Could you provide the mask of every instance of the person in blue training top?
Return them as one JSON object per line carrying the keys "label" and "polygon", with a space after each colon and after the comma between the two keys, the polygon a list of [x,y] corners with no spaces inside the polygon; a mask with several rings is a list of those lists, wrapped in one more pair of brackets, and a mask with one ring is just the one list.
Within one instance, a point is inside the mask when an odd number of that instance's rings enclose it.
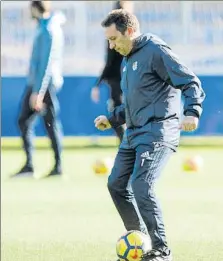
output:
{"label": "person in blue training top", "polygon": [[26,163],[15,176],[28,175],[32,175],[34,172],[32,156],[32,129],[34,120],[38,114],[42,116],[44,121],[45,127],[52,144],[52,148],[54,152],[55,164],[47,176],[51,176],[60,175],[62,172],[61,164],[62,136],[62,131],[61,124],[58,118],[59,105],[57,97],[57,92],[63,86],[62,65],[64,38],[63,32],[61,26],[65,21],[65,18],[62,13],[51,13],[51,1],[31,1],[30,5],[31,15],[38,23],[36,31],[30,63],[29,73],[27,79],[27,86],[24,97],[18,122],[26,156]]}
{"label": "person in blue training top", "polygon": [[[184,65],[165,42],[155,35],[149,34],[141,34],[138,20],[134,15],[123,10],[113,10],[102,22],[110,47],[125,56],[122,67],[121,87],[123,92],[123,104],[115,108],[109,117],[100,114],[95,120],[95,126],[100,130],[105,130],[126,123],[127,128],[119,148],[111,174],[108,179],[108,188],[114,203],[122,219],[127,230],[139,230],[148,234],[152,240],[153,250],[143,256],[142,261],[172,261],[172,255],[167,243],[162,213],[154,192],[154,185],[156,180],[160,175],[170,156],[177,148],[180,136],[180,130],[187,131],[194,131],[197,127],[202,111],[202,103],[205,97],[200,81],[193,72]],[[181,120],[181,93],[184,97],[184,115]]]}

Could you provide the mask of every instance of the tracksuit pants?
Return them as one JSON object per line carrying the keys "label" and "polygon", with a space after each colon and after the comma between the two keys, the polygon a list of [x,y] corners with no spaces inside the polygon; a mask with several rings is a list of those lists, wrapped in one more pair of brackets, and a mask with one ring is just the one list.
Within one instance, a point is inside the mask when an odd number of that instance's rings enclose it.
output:
{"label": "tracksuit pants", "polygon": [[[61,153],[62,147],[61,143],[62,131],[61,124],[57,117],[57,110],[55,104],[56,94],[54,98],[48,89],[44,98],[45,108],[40,114],[43,118],[45,127],[48,135],[51,141],[52,148],[54,153],[55,163],[55,167],[61,167]],[[23,100],[18,122],[19,127],[27,160],[26,161],[26,165],[33,167],[32,152],[33,148],[32,137],[32,131],[34,122],[36,117],[38,113],[30,107],[30,99],[32,92],[32,88],[28,87],[25,93]]]}
{"label": "tracksuit pants", "polygon": [[114,203],[122,219],[127,230],[139,230],[145,233],[149,233],[152,240],[154,249],[165,251],[169,251],[167,244],[164,225],[160,206],[154,192],[154,186],[155,182],[160,175],[163,168],[166,164],[173,150],[166,146],[160,143],[155,143],[155,146],[144,145],[140,145],[133,149],[129,148],[129,149],[120,148],[116,157],[114,166],[108,180],[108,188]]}

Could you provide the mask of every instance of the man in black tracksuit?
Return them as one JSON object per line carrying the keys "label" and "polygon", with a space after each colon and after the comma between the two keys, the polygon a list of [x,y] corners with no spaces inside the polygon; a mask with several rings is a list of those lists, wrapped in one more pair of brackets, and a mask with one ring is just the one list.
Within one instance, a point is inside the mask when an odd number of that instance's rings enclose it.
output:
{"label": "man in black tracksuit", "polygon": [[[120,69],[123,57],[122,55],[114,50],[109,48],[109,44],[107,41],[107,51],[106,49],[107,56],[106,63],[101,75],[98,79],[94,88],[92,88],[91,96],[93,101],[98,102],[99,100],[99,88],[100,84],[103,80],[107,82],[110,89],[111,102],[108,105],[108,111],[113,110],[113,108],[118,106],[121,105],[122,101],[122,93],[120,85],[121,75],[121,69]],[[132,3],[129,1],[116,1],[114,8],[115,9],[122,9],[130,11],[132,8]],[[120,142],[122,141],[124,131],[124,127],[122,125],[114,128],[115,131],[118,138],[119,138]]]}
{"label": "man in black tracksuit", "polygon": [[[95,125],[98,129],[103,130],[126,123],[127,128],[117,154],[112,172],[108,180],[108,189],[127,230],[140,230],[149,234],[153,244],[153,250],[143,257],[142,261],[171,261],[172,259],[167,243],[161,210],[154,193],[154,184],[173,151],[177,148],[180,136],[180,129],[184,131],[192,131],[196,129],[202,112],[202,105],[205,95],[198,78],[184,65],[180,61],[167,44],[156,36],[149,34],[140,34],[138,19],[133,15],[122,10],[111,12],[102,23],[111,48],[121,53],[125,57],[123,62],[121,86],[123,93],[123,104],[115,108],[110,117],[102,115],[95,118]],[[185,98],[183,119],[181,119],[181,93]]]}

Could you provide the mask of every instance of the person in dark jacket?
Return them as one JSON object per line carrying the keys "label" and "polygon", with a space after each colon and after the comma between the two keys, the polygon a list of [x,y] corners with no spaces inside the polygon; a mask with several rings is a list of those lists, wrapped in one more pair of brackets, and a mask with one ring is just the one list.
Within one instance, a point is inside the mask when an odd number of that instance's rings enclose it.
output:
{"label": "person in dark jacket", "polygon": [[[105,66],[101,74],[96,83],[96,86],[92,88],[91,95],[92,100],[96,103],[99,102],[100,92],[100,86],[101,82],[105,81],[108,85],[110,88],[110,95],[111,99],[109,100],[108,109],[109,111],[118,106],[121,105],[122,101],[122,93],[120,85],[121,75],[121,65],[123,57],[120,53],[116,52],[114,49],[110,49],[108,41],[107,42],[107,50],[106,48],[107,57]],[[127,10],[132,13],[133,5],[131,1],[116,1],[115,6],[114,4],[114,9],[122,9]],[[114,127],[116,134],[120,141],[121,142],[123,135],[124,131],[124,127],[121,125],[122,126]]]}
{"label": "person in dark jacket", "polygon": [[[180,131],[194,131],[197,127],[202,111],[202,105],[205,95],[200,82],[196,75],[181,62],[168,45],[157,36],[149,34],[141,34],[138,20],[134,15],[123,10],[113,10],[101,24],[105,29],[105,35],[109,42],[110,48],[115,50],[125,57],[122,68],[121,86],[123,93],[123,104],[115,108],[109,117],[100,114],[95,120],[95,126],[100,130],[104,130],[121,125],[125,123],[127,128],[117,154],[112,172],[108,180],[108,189],[127,230],[139,230],[149,234],[153,244],[153,250],[143,256],[143,261],[172,261],[172,255],[167,243],[163,220],[162,213],[154,192],[154,185],[156,180],[160,175],[170,156],[177,148],[180,136]],[[185,116],[181,117],[181,93],[185,99],[183,112]]]}
{"label": "person in dark jacket", "polygon": [[55,163],[52,169],[47,173],[47,177],[49,177],[62,174],[61,162],[62,140],[62,129],[60,120],[58,118],[59,103],[57,97],[57,93],[63,85],[62,67],[64,39],[62,26],[65,22],[65,17],[61,12],[51,13],[51,1],[30,1],[30,9],[32,18],[37,22],[36,34],[34,40],[28,75],[27,76],[27,84],[18,121],[20,131],[26,156],[26,161],[24,165],[13,177],[28,175],[33,175],[34,173],[32,150],[32,129],[35,119],[38,114],[43,117],[46,130],[51,141],[52,147],[54,153]]}

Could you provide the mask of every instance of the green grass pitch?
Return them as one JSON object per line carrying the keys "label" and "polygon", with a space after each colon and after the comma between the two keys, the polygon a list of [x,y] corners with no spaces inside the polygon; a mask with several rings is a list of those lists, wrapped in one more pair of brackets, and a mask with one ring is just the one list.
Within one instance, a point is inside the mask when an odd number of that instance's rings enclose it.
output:
{"label": "green grass pitch", "polygon": [[[24,160],[23,153],[19,150],[3,150],[1,158],[1,174],[2,179],[1,186],[2,204],[1,237],[2,249],[1,253],[2,261],[116,261],[115,246],[116,240],[125,230],[108,193],[106,186],[107,176],[96,176],[93,172],[91,167],[95,159],[115,155],[116,148],[104,149],[97,149],[87,149],[65,150],[63,154],[64,178],[42,179],[38,180],[30,178],[8,179],[7,177],[21,166]],[[170,160],[157,186],[157,193],[163,208],[164,216],[169,243],[174,255],[174,261],[223,261],[223,255],[223,148],[181,148]],[[186,173],[182,171],[182,161],[187,155],[200,154],[204,159],[205,165],[203,170],[198,173]],[[52,163],[50,150],[37,150],[34,155],[36,170],[37,175],[50,169]]]}

